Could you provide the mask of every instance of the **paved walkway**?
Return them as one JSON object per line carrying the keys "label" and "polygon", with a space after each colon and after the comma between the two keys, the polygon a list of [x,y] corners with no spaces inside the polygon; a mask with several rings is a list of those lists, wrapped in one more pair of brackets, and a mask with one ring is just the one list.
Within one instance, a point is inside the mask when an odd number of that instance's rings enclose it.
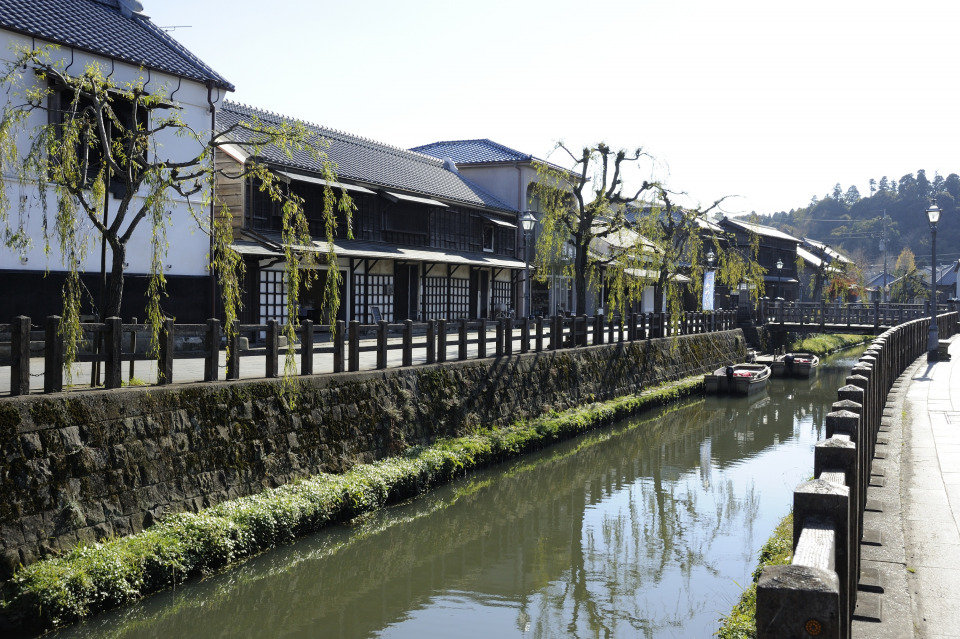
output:
{"label": "paved walkway", "polygon": [[880,532],[880,537],[863,544],[863,567],[869,575],[871,568],[879,574],[879,592],[865,591],[862,578],[853,638],[915,638],[933,639],[960,636],[960,340],[951,345],[952,361],[927,364],[925,356],[913,363],[895,385],[886,408],[873,467],[874,474],[868,493],[868,510],[864,516],[864,531]]}

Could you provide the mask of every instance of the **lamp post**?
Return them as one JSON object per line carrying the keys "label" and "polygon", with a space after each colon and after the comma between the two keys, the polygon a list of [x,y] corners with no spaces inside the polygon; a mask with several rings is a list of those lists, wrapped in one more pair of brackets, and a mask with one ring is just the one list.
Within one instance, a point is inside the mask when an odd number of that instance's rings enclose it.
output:
{"label": "lamp post", "polygon": [[528,255],[528,248],[530,235],[536,223],[536,217],[529,211],[525,211],[520,218],[520,222],[524,236],[524,274],[526,289],[526,317],[532,316],[531,299],[531,292],[532,286],[529,278]]}
{"label": "lamp post", "polygon": [[[706,257],[708,265],[708,271],[712,271],[713,269],[714,262],[716,258],[715,252],[711,249],[707,253]],[[711,301],[711,311],[715,311],[715,292],[714,294],[714,300]]]}
{"label": "lamp post", "polygon": [[931,299],[930,303],[931,313],[931,320],[929,329],[928,346],[928,361],[937,361],[938,357],[938,353],[939,335],[937,323],[936,278],[936,239],[937,227],[941,212],[935,201],[932,198],[930,206],[926,211],[931,231],[931,248],[932,252],[931,271]]}
{"label": "lamp post", "polygon": [[784,297],[783,293],[782,280],[782,272],[783,264],[782,259],[778,259],[776,265],[778,272],[778,285],[779,293],[778,297],[782,299]]}

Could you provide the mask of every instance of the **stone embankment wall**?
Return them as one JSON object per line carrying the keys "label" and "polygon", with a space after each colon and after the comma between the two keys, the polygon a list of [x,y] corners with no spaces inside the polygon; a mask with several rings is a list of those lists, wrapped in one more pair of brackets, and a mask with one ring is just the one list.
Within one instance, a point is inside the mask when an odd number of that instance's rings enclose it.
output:
{"label": "stone embankment wall", "polygon": [[0,404],[0,579],[8,578],[16,567],[85,542],[138,532],[165,512],[193,511],[320,472],[341,472],[349,467],[395,454],[412,445],[429,443],[438,437],[462,435],[478,427],[503,424],[586,403],[632,394],[648,385],[708,371],[746,357],[742,332],[734,331],[379,371],[299,378],[293,406],[282,394],[280,381],[228,382],[161,388],[134,388],[3,399]]}

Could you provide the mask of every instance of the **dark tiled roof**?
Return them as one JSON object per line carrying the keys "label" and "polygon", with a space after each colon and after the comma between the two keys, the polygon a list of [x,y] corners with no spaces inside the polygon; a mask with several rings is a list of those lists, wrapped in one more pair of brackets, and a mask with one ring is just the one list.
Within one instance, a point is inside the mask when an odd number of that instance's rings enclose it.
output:
{"label": "dark tiled roof", "polygon": [[[504,203],[461,175],[445,169],[442,160],[368,139],[304,122],[307,127],[329,142],[326,152],[329,159],[335,163],[338,177],[346,182],[352,182],[399,190],[478,208],[492,209],[515,213],[516,209]],[[226,101],[217,114],[217,128],[222,131],[242,121],[249,122],[254,115],[266,124],[278,124],[284,121],[293,122],[291,118]],[[288,157],[281,149],[269,147],[262,152],[262,159],[275,165],[317,173],[322,169],[317,162],[306,152],[294,152],[293,157]],[[233,137],[238,142],[246,141],[238,131]]]}
{"label": "dark tiled roof", "polygon": [[121,13],[120,0],[0,0],[0,27],[45,41],[86,51],[147,68],[203,82],[212,81],[221,88],[233,91],[234,86],[153,23],[144,14],[136,13],[126,17]]}
{"label": "dark tiled roof", "polygon": [[533,157],[487,139],[476,139],[474,140],[441,141],[413,148],[411,150],[429,155],[440,159],[449,158],[458,164],[485,163],[524,161],[532,161]]}
{"label": "dark tiled roof", "polygon": [[772,227],[758,224],[735,218],[725,217],[721,223],[725,223],[754,233],[758,235],[780,239],[799,244],[803,242],[799,239]]}

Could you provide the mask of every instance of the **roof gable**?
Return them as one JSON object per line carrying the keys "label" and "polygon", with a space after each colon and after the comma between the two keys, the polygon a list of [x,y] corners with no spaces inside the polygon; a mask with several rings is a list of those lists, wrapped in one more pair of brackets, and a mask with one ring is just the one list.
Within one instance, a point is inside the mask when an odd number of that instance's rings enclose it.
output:
{"label": "roof gable", "polygon": [[[446,169],[442,160],[426,155],[406,150],[383,143],[306,122],[301,123],[329,144],[325,151],[330,161],[335,162],[338,179],[411,192],[473,207],[516,213],[516,209],[503,202],[460,174]],[[291,118],[226,100],[217,113],[217,128],[221,131],[242,121],[248,122],[255,117],[266,123],[276,124],[296,121]],[[279,148],[269,147],[263,150],[262,159],[274,165],[320,173],[323,167],[306,152],[294,152],[292,158]],[[243,134],[237,131],[237,142],[243,142]]]}
{"label": "roof gable", "polygon": [[19,33],[63,46],[71,47],[117,60],[205,83],[209,81],[226,90],[234,90],[234,86],[158,27],[145,15],[136,11],[138,3],[127,0],[32,0],[25,2],[2,0],[0,4],[0,28]]}
{"label": "roof gable", "polygon": [[441,141],[413,148],[410,150],[441,159],[449,158],[458,164],[489,163],[504,162],[533,161],[533,157],[487,139]]}

